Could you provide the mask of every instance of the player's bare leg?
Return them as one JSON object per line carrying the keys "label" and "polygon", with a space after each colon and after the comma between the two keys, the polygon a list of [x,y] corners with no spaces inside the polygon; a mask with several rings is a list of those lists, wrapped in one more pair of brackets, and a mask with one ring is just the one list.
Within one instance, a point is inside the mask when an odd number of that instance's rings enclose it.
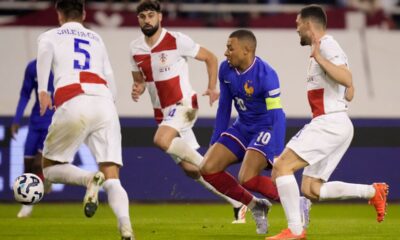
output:
{"label": "player's bare leg", "polygon": [[265,197],[272,200],[279,201],[279,197],[277,189],[275,185],[272,181],[270,177],[261,175],[262,171],[267,168],[270,163],[267,161],[265,156],[258,151],[252,150],[247,150],[241,167],[239,173],[239,177],[238,177],[240,184],[249,190],[260,193]]}
{"label": "player's bare leg", "polygon": [[206,155],[201,167],[201,172],[205,180],[215,187],[219,191],[236,200],[243,203],[245,205],[252,211],[254,220],[255,220],[257,228],[256,229],[257,233],[262,234],[267,233],[267,220],[266,216],[270,206],[271,205],[267,199],[259,199],[255,197],[240,185],[235,178],[226,172],[225,171],[226,168],[237,161],[237,157],[228,149],[223,145],[219,143],[215,143],[209,150]]}

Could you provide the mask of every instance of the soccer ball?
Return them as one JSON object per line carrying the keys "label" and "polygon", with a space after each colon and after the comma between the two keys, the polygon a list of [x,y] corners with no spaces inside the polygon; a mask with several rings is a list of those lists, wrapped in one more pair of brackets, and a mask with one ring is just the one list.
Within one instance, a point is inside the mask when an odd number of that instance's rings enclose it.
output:
{"label": "soccer ball", "polygon": [[36,175],[34,174],[29,173],[25,173],[17,178],[13,186],[14,196],[16,200],[17,201],[23,204],[27,205],[31,205],[36,203],[40,201],[42,198],[44,194],[44,188],[42,180]]}

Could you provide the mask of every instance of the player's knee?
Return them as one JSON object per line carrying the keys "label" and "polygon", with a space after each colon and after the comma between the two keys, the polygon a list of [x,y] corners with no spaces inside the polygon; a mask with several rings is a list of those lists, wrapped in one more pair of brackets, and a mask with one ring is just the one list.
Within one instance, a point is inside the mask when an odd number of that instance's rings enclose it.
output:
{"label": "player's knee", "polygon": [[200,166],[200,174],[203,175],[212,174],[213,172],[213,168],[214,170],[213,163],[208,159],[210,158],[205,157],[201,165]]}
{"label": "player's knee", "polygon": [[317,191],[316,186],[315,187],[312,183],[310,184],[302,184],[301,187],[301,191],[303,195],[307,198],[311,200],[319,200],[319,191]]}
{"label": "player's knee", "polygon": [[170,145],[170,142],[168,142],[164,139],[160,137],[157,135],[156,135],[153,140],[154,144],[158,147],[164,151],[167,151]]}
{"label": "player's knee", "polygon": [[283,160],[281,158],[277,158],[275,161],[275,162],[273,166],[273,174],[274,172],[273,177],[274,179],[279,176],[281,175],[285,175],[284,174],[286,170],[286,167]]}

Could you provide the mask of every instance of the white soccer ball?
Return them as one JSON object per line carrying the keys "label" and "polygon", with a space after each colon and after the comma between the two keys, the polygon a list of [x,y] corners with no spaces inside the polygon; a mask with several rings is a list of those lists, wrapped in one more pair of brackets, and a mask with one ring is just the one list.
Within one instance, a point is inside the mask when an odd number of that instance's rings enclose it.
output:
{"label": "white soccer ball", "polygon": [[17,178],[13,186],[14,196],[16,200],[17,201],[23,204],[30,205],[34,204],[40,201],[42,198],[44,194],[44,188],[42,180],[36,175],[31,173],[25,173]]}

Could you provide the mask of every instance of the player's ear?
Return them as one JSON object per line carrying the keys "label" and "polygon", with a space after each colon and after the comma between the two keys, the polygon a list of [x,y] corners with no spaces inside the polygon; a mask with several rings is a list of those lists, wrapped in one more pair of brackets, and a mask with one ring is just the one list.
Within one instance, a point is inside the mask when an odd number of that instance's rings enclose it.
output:
{"label": "player's ear", "polygon": [[159,22],[163,21],[162,20],[162,18],[163,16],[161,12],[157,14],[159,14]]}
{"label": "player's ear", "polygon": [[83,10],[82,17],[82,21],[85,21],[86,17],[86,12],[87,11]]}

